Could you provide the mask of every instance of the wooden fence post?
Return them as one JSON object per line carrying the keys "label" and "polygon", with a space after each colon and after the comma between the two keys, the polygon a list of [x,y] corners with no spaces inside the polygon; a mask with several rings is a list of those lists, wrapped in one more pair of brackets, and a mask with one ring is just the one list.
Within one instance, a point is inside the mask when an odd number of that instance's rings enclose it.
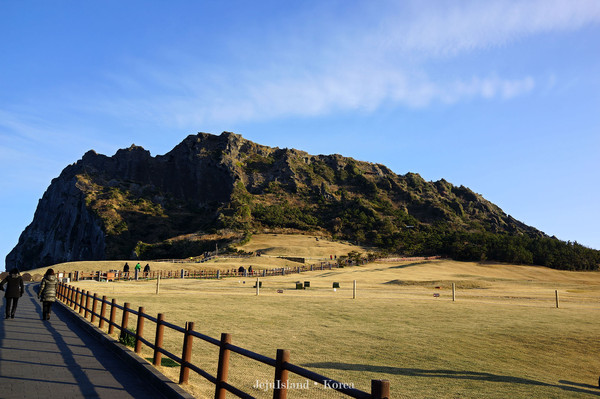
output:
{"label": "wooden fence post", "polygon": [[89,291],[86,291],[85,304],[85,308],[84,317],[86,318],[88,317],[89,309],[89,302],[90,296]]}
{"label": "wooden fence post", "polygon": [[161,278],[160,273],[157,277],[156,293],[157,295],[159,294],[160,280]]}
{"label": "wooden fence post", "polygon": [[78,312],[79,298],[80,293],[79,288],[73,287],[73,310]]}
{"label": "wooden fence post", "polygon": [[105,321],[106,305],[106,296],[104,296],[103,295],[102,300],[100,315],[99,327],[101,330],[104,326]]}
{"label": "wooden fence post", "polygon": [[455,283],[452,283],[452,299],[454,303],[455,300]]}
{"label": "wooden fence post", "polygon": [[77,288],[76,291],[77,291],[76,294],[75,299],[76,297],[74,310],[77,312],[81,312],[81,307],[83,295],[84,290],[82,289]]}
{"label": "wooden fence post", "polygon": [[92,308],[91,313],[91,322],[94,323],[96,318],[96,314],[97,302],[98,298],[96,293],[94,293],[93,296]]}
{"label": "wooden fence post", "polygon": [[73,286],[69,286],[70,298],[70,307],[74,309],[75,309],[76,299],[76,291],[74,287]]}
{"label": "wooden fence post", "polygon": [[139,338],[143,337],[144,317],[143,318],[144,312],[144,307],[139,307],[138,312],[137,321],[135,341],[135,353],[139,353],[141,352],[142,342]]}
{"label": "wooden fence post", "polygon": [[556,308],[559,308],[559,297],[558,290],[555,290],[555,294]]}
{"label": "wooden fence post", "polygon": [[184,340],[182,354],[182,362],[180,372],[179,384],[187,384],[189,377],[189,370],[188,365],[191,360],[193,337],[190,333],[193,331],[194,326],[194,322],[187,322],[184,336]]}
{"label": "wooden fence post", "polygon": [[153,360],[153,366],[161,366],[162,354],[158,349],[162,349],[163,342],[164,328],[163,322],[164,320],[164,315],[160,312],[157,316],[156,331],[155,342],[155,346]]}
{"label": "wooden fence post", "polygon": [[390,399],[390,387],[389,380],[371,380],[371,399]]}
{"label": "wooden fence post", "polygon": [[277,352],[276,358],[275,375],[274,382],[273,399],[287,399],[288,370],[286,368],[286,363],[288,363],[290,358],[290,354],[289,350],[278,349]]}
{"label": "wooden fence post", "polygon": [[79,288],[76,288],[74,297],[75,297],[74,301],[74,305],[73,310],[77,312],[78,310],[79,302],[80,292]]}
{"label": "wooden fence post", "polygon": [[129,312],[130,304],[126,302],[123,306],[123,310],[121,326],[120,335],[121,337],[125,337],[127,333],[125,331],[127,330],[129,318]]}
{"label": "wooden fence post", "polygon": [[116,313],[116,300],[112,297],[111,304],[111,309],[110,313],[109,326],[108,333],[109,335],[113,333],[114,332],[114,328]]}
{"label": "wooden fence post", "polygon": [[85,290],[81,290],[81,296],[79,298],[79,314],[83,313],[83,304],[85,300]]}
{"label": "wooden fence post", "polygon": [[215,399],[225,399],[227,391],[222,384],[227,382],[229,365],[230,350],[226,348],[227,344],[231,344],[231,335],[228,333],[222,333],[221,337],[221,341],[219,355],[217,375],[217,379],[215,387]]}
{"label": "wooden fence post", "polygon": [[356,280],[353,280],[353,299],[356,299],[357,291],[357,284]]}

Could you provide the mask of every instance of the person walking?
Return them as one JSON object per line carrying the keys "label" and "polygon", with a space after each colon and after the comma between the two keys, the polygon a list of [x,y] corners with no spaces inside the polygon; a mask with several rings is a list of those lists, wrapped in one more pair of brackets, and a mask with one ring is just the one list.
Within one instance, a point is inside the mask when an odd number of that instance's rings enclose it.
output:
{"label": "person walking", "polygon": [[4,285],[6,284],[5,296],[6,302],[6,319],[14,318],[19,298],[23,295],[24,291],[24,286],[23,279],[19,272],[17,268],[13,268],[10,272],[0,283],[0,290],[4,290]]}
{"label": "person walking", "polygon": [[55,275],[54,270],[50,268],[47,271],[40,284],[40,289],[38,295],[38,299],[41,299],[43,302],[43,307],[42,320],[50,320],[50,316],[52,304],[56,301],[56,293],[58,281]]}

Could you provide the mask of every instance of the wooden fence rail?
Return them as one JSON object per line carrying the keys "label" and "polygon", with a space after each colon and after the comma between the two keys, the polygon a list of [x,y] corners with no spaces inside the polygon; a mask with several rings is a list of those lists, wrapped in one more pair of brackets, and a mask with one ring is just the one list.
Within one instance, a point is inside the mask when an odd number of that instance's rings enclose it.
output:
{"label": "wooden fence rail", "polygon": [[[293,373],[335,390],[349,397],[359,399],[389,399],[389,380],[371,380],[371,393],[354,388],[296,365],[290,363],[290,351],[278,349],[275,359],[233,345],[231,335],[223,332],[220,340],[208,336],[194,330],[194,322],[187,322],[184,328],[165,321],[164,315],[160,313],[155,318],[145,313],[143,307],[139,307],[137,311],[131,308],[129,302],[119,306],[114,299],[108,301],[105,295],[100,299],[97,294],[77,288],[68,284],[60,283],[57,294],[59,300],[80,313],[86,318],[90,316],[92,324],[98,320],[98,326],[101,330],[108,322],[108,334],[113,334],[116,327],[120,332],[119,336],[129,335],[135,338],[134,351],[139,354],[143,344],[153,350],[153,365],[160,366],[163,355],[180,364],[179,384],[188,384],[189,372],[193,371],[215,385],[215,398],[224,398],[227,391],[240,398],[253,399],[251,395],[228,383],[229,359],[230,353],[234,352],[247,358],[275,368],[275,376],[273,382],[273,399],[283,399],[287,398],[288,374]],[[219,348],[217,375],[213,375],[191,363],[194,337]],[[184,335],[181,356],[172,353],[163,348],[163,338],[165,327]],[[153,343],[143,335],[145,320],[156,324],[156,331]],[[130,313],[138,317],[135,333],[128,329]],[[123,311],[120,324],[115,321],[116,309]],[[110,314],[107,319],[106,312],[110,306]],[[100,313],[95,312],[100,302]]]}
{"label": "wooden fence rail", "polygon": [[[205,269],[199,270],[187,270],[183,269],[170,271],[162,270],[145,272],[141,271],[126,272],[117,270],[85,272],[81,271],[67,272],[58,272],[59,276],[63,278],[69,278],[69,281],[89,280],[106,281],[112,281],[146,279],[155,279],[160,277],[161,279],[184,278],[207,279],[218,279],[228,277],[259,277],[276,276],[318,270],[331,270],[337,268],[348,266],[353,266],[365,263],[367,261],[358,261],[346,260],[341,263],[333,262],[321,262],[318,264],[310,264],[293,267],[255,270],[243,268],[234,269],[218,270]],[[429,257],[391,258],[384,258],[376,259],[376,261],[381,262],[413,261],[439,259],[439,255]]]}
{"label": "wooden fence rail", "polygon": [[[71,272],[59,271],[58,274],[62,279],[67,278],[71,281],[89,280],[104,281],[136,280],[139,279],[155,279],[159,277],[163,279],[185,278],[206,279],[218,279],[228,277],[257,277],[278,276],[316,270],[332,270],[332,269],[346,266],[331,262],[322,262],[319,264],[305,265],[294,267],[254,270],[243,269],[209,270],[211,269],[195,270],[187,270],[183,269],[166,271],[162,270],[146,272],[125,272],[117,270],[105,271],[94,271],[90,272],[76,271]],[[356,265],[356,262],[348,262],[347,266]]]}

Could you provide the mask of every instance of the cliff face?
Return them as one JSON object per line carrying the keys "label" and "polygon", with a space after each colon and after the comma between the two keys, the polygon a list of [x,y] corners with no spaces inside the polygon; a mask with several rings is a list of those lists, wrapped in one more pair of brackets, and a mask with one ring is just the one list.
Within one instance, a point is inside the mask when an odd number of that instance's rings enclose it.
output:
{"label": "cliff face", "polygon": [[20,236],[19,242],[6,258],[7,270],[16,266],[23,269],[56,263],[57,260],[93,259],[103,259],[105,249],[105,240],[100,221],[92,211],[85,206],[84,193],[78,188],[76,178],[72,175],[63,175],[59,178],[54,180],[39,202],[33,221]]}
{"label": "cliff face", "polygon": [[337,155],[311,155],[302,151],[261,146],[232,133],[226,132],[218,136],[202,133],[190,136],[165,155],[152,157],[149,152],[137,146],[119,150],[112,158],[89,150],[77,163],[67,167],[51,184],[39,203],[33,221],[22,234],[17,245],[6,257],[7,269],[16,266],[24,270],[74,260],[128,259],[133,256],[148,257],[158,254],[188,256],[197,255],[200,247],[189,246],[184,250],[173,244],[193,235],[225,228],[234,231],[255,231],[267,228],[286,228],[315,231],[341,238],[352,239],[389,248],[402,232],[419,230],[474,231],[542,236],[541,232],[513,219],[496,206],[465,187],[456,187],[445,181],[427,182],[416,174],[397,175],[384,166],[355,160]]}
{"label": "cliff face", "polygon": [[[218,136],[200,134],[187,138],[170,152],[162,156],[152,157],[148,151],[136,146],[119,150],[114,156],[109,157],[89,151],[76,164],[66,167],[59,177],[54,179],[38,204],[33,221],[20,236],[19,243],[6,257],[7,268],[17,266],[24,270],[61,262],[80,260],[95,260],[130,257],[138,240],[154,241],[169,238],[170,233],[177,235],[179,231],[187,232],[194,229],[184,225],[192,225],[196,222],[198,228],[206,225],[205,217],[214,218],[215,205],[228,201],[235,176],[230,166],[221,162],[218,155],[227,150],[228,134]],[[165,213],[165,207],[176,210],[170,219]]]}

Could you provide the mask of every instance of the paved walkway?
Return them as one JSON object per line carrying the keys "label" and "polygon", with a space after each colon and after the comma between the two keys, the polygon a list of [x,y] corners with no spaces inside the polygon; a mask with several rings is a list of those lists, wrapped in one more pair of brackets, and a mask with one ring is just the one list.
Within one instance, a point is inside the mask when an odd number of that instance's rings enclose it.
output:
{"label": "paved walkway", "polygon": [[80,398],[165,398],[96,339],[78,325],[67,312],[58,305],[54,305],[50,321],[41,321],[41,305],[33,289],[36,284],[27,284],[25,293],[19,302],[15,318],[4,320],[6,302],[1,295],[2,305],[0,313],[0,397],[4,399],[23,398],[29,399]]}

